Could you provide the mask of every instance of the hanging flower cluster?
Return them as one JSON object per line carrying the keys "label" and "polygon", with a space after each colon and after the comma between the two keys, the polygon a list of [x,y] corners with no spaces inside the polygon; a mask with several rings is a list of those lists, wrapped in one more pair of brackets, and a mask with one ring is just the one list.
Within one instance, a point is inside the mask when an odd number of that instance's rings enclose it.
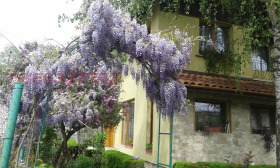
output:
{"label": "hanging flower cluster", "polygon": [[[129,65],[124,66],[124,74],[127,75],[129,70],[131,75],[136,81],[137,85],[141,80],[149,98],[156,103],[158,112],[161,112],[165,116],[170,116],[172,113],[182,111],[186,114],[186,104],[185,100],[187,92],[185,87],[177,81],[178,75],[186,66],[189,60],[192,49],[192,44],[186,33],[181,33],[177,30],[174,31],[173,38],[170,38],[159,33],[155,34],[148,34],[147,26],[139,24],[127,14],[115,9],[110,5],[108,0],[95,0],[92,3],[88,11],[87,22],[83,25],[81,39],[81,52],[83,57],[90,57],[95,59],[104,61],[109,68],[116,64],[121,59],[117,56],[121,56],[124,53],[129,55]],[[137,68],[132,67],[131,65],[134,61],[138,64]],[[112,52],[117,51],[117,55]]]}

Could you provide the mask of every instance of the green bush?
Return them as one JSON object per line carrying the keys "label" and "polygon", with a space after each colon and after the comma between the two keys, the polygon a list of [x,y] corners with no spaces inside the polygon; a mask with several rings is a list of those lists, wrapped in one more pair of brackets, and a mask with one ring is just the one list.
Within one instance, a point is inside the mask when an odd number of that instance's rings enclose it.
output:
{"label": "green bush", "polygon": [[87,149],[89,150],[85,150],[84,153],[86,157],[93,157],[94,151],[95,150]]}
{"label": "green bush", "polygon": [[55,168],[52,166],[47,165],[49,164],[42,163],[44,164],[40,164],[37,168]]}
{"label": "green bush", "polygon": [[184,162],[176,162],[173,164],[173,168],[199,168],[199,166],[198,165],[194,163]]}
{"label": "green bush", "polygon": [[109,151],[104,151],[105,158],[106,162],[106,168],[144,168],[144,163],[146,163],[142,160],[129,160],[134,157],[122,153],[118,151],[112,150],[107,150]]}
{"label": "green bush", "polygon": [[78,158],[76,160],[72,161],[69,167],[70,168],[94,168],[94,163],[93,158],[91,158],[83,156],[78,156]]}
{"label": "green bush", "polygon": [[67,147],[71,149],[72,148],[74,148],[78,146],[77,142],[73,139],[69,139],[67,142]]}
{"label": "green bush", "polygon": [[210,168],[239,168],[243,166],[236,164],[234,164],[221,163],[215,162],[197,162],[198,165],[202,167],[206,167],[206,166]]}
{"label": "green bush", "polygon": [[265,165],[261,166],[249,166],[249,168],[276,168],[276,166],[270,166]]}
{"label": "green bush", "polygon": [[[229,164],[225,163],[211,162],[198,162],[195,164],[196,163],[182,162],[176,162],[173,164],[173,168],[243,168],[243,166],[238,164]],[[249,166],[249,168],[276,168],[276,166],[268,166],[265,165],[261,166]]]}

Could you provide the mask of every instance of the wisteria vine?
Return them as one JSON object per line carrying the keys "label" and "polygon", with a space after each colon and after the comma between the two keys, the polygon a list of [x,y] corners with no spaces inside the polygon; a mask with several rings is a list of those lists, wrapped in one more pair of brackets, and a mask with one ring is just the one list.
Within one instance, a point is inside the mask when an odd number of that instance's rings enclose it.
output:
{"label": "wisteria vine", "polygon": [[[172,113],[183,111],[183,113],[187,113],[186,103],[185,99],[187,95],[187,91],[186,87],[178,82],[178,75],[186,66],[190,61],[190,56],[192,49],[192,45],[187,33],[182,33],[178,30],[175,30],[172,38],[165,36],[160,33],[154,34],[149,34],[146,25],[141,25],[137,23],[135,19],[131,19],[130,15],[114,8],[110,4],[108,0],[97,0],[92,2],[88,12],[86,24],[83,25],[80,41],[90,41],[85,44],[81,43],[81,50],[82,56],[104,61],[107,66],[111,67],[116,64],[116,59],[120,67],[122,65],[119,63],[120,57],[124,53],[129,55],[129,64],[124,66],[124,74],[127,75],[129,69],[132,78],[136,79],[136,83],[142,82],[147,94],[151,101],[156,103],[158,112],[162,113],[163,116],[171,116]],[[138,64],[137,68],[131,67],[134,61]],[[113,54],[115,50],[119,54]]]}

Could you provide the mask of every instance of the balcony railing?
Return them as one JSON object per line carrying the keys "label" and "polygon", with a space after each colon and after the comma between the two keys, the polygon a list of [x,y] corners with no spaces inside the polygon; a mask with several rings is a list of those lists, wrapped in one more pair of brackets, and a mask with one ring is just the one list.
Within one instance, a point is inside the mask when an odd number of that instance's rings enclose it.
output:
{"label": "balcony railing", "polygon": [[263,60],[259,61],[254,60],[252,63],[253,74],[253,78],[265,79],[269,80],[273,80],[273,75],[272,70],[273,70],[271,66],[270,66],[264,61]]}

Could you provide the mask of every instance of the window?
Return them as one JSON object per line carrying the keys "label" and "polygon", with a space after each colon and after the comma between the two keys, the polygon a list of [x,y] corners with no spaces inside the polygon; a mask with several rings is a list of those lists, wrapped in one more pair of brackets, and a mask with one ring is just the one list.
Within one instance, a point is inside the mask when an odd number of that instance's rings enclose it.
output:
{"label": "window", "polygon": [[251,121],[252,133],[260,134],[264,126],[265,127],[269,127],[271,133],[276,133],[275,126],[275,108],[263,107],[254,106],[252,107],[251,108]]}
{"label": "window", "polygon": [[129,101],[128,103],[128,107],[126,111],[126,113],[124,113],[123,121],[122,126],[122,143],[128,143],[126,142],[133,143],[133,139],[134,123],[134,99],[133,101]]}
{"label": "window", "polygon": [[268,65],[269,67],[269,59],[268,48],[266,47],[262,47],[252,46],[252,66],[253,70],[258,71],[267,71],[269,70]]}
{"label": "window", "polygon": [[195,122],[196,131],[202,131],[206,129],[206,128],[213,132],[225,132],[229,133],[230,131],[230,123],[229,116],[230,116],[227,112],[226,107],[226,103],[211,103],[199,102],[195,102]]}
{"label": "window", "polygon": [[216,50],[223,51],[227,50],[228,48],[228,29],[226,28],[216,27],[215,29],[215,26],[209,27],[211,26],[200,25],[199,30],[199,36],[204,37],[205,40],[200,40],[199,43],[199,50],[202,51],[209,50],[212,48],[209,43],[209,42],[207,41],[212,40],[215,45]]}

